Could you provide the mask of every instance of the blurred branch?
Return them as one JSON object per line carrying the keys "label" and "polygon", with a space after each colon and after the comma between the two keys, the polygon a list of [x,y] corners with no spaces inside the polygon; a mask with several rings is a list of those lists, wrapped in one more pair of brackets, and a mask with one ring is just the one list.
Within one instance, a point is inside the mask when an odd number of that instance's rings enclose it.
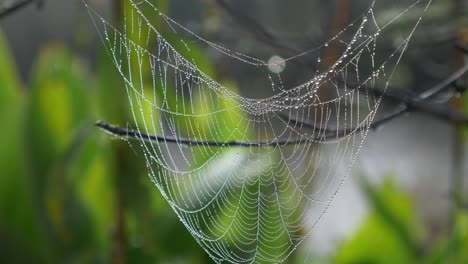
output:
{"label": "blurred branch", "polygon": [[[225,0],[215,0],[218,5],[240,25],[245,31],[249,33],[260,42],[265,44],[275,49],[284,56],[290,57],[295,56],[303,52],[303,51],[299,49],[282,42],[278,36],[271,32],[265,27],[255,19],[245,14],[240,13],[234,8]],[[297,61],[311,69],[317,69],[317,63],[302,59],[302,57],[297,57]]]}
{"label": "blurred branch", "polygon": [[[396,118],[407,112],[414,111],[425,113],[442,120],[457,124],[468,125],[468,117],[446,105],[435,104],[427,102],[427,100],[442,92],[449,87],[453,86],[457,81],[463,78],[468,71],[468,64],[463,67],[438,84],[414,97],[410,97],[403,95],[405,91],[401,89],[393,88],[389,89],[384,93],[380,95],[386,98],[398,101],[405,106],[404,107],[390,114],[378,121],[374,122],[374,126],[380,125]],[[377,89],[373,89],[373,92],[378,91]]]}
{"label": "blurred branch", "polygon": [[[464,125],[468,125],[468,117],[461,113],[454,110],[450,107],[444,104],[442,105],[428,102],[427,100],[440,93],[462,78],[468,71],[468,64],[467,64],[440,83],[436,85],[416,96],[410,96],[406,90],[394,87],[388,89],[384,92],[378,89],[371,89],[369,92],[377,96],[381,96],[399,103],[403,107],[371,123],[369,128],[375,129],[386,123],[387,123],[408,112],[415,111],[420,112],[450,123]],[[293,120],[288,116],[281,115],[282,118],[294,123],[302,125],[313,130],[317,130],[319,126],[295,120]],[[354,131],[358,128],[348,128],[350,129],[338,131],[338,134],[345,135],[352,131]]]}
{"label": "blurred branch", "polygon": [[[452,123],[464,125],[468,125],[468,117],[458,112],[454,111],[450,108],[426,102],[425,100],[430,98],[443,90],[452,83],[468,72],[468,64],[464,67],[439,84],[422,93],[414,98],[409,98],[400,93],[394,92],[387,96],[403,105],[401,109],[386,116],[368,125],[371,129],[375,129],[409,111],[419,111]],[[114,135],[123,137],[157,142],[174,143],[189,145],[220,146],[238,146],[242,147],[261,146],[279,146],[286,145],[303,144],[308,142],[308,140],[277,140],[252,142],[230,141],[225,142],[217,141],[208,141],[167,136],[162,136],[145,134],[138,130],[126,129],[111,125],[103,121],[98,121],[96,126]],[[279,113],[278,116],[287,122],[306,127],[320,134],[311,140],[318,140],[332,136],[343,137],[357,131],[360,127],[353,127],[345,129],[332,129],[313,124],[307,123],[292,119],[288,116]]]}
{"label": "blurred branch", "polygon": [[0,19],[12,14],[16,11],[17,11],[26,6],[35,2],[37,3],[38,7],[41,7],[43,3],[43,0],[20,0],[16,1],[12,0],[8,1],[8,0],[0,4]]}
{"label": "blurred branch", "polygon": [[[417,96],[410,98],[405,90],[396,88],[387,89],[385,93],[375,87],[370,92],[382,97],[396,101],[401,104],[403,104],[403,108],[392,113],[373,123],[371,127],[377,127],[410,111],[418,111],[440,119],[458,124],[459,123],[467,125],[467,117],[453,110],[448,107],[429,103],[423,101],[441,92],[448,87],[453,86],[460,92],[462,86],[458,85],[458,81],[468,72],[468,65],[455,73],[439,84],[431,88]],[[224,0],[216,0],[217,3],[247,31],[252,33],[253,36],[263,43],[279,49],[291,55],[301,54],[299,51],[280,42],[278,37],[269,31],[260,23],[253,18],[238,12]],[[458,43],[456,47],[459,51],[468,54],[468,48]],[[338,21],[335,26],[336,31],[344,22]],[[341,3],[345,6],[349,5],[348,1]],[[316,125],[309,125],[309,127],[316,129]],[[305,63],[310,66],[311,62]]]}
{"label": "blurred branch", "polygon": [[468,55],[468,46],[465,44],[460,43],[456,43],[455,46],[455,48],[466,55]]}
{"label": "blurred branch", "polygon": [[[407,112],[414,111],[418,111],[455,124],[468,125],[468,117],[460,113],[445,105],[434,104],[426,101],[449,87],[455,82],[463,77],[468,71],[468,63],[466,65],[451,75],[443,81],[420,94],[413,97],[408,96],[408,92],[402,89],[395,88],[389,89],[393,92],[383,92],[377,89],[372,89],[372,93],[395,101],[402,105],[400,109],[377,120],[369,125],[370,129],[375,129],[382,125],[391,121]],[[103,121],[97,121],[96,126],[114,135],[129,138],[156,142],[175,143],[186,145],[225,146],[238,146],[242,147],[263,146],[278,146],[300,144],[304,144],[310,141],[305,139],[289,140],[280,140],[249,142],[233,141],[222,142],[220,141],[207,141],[195,139],[177,138],[170,136],[149,135],[138,130],[126,129],[111,125]],[[277,116],[289,123],[293,123],[313,130],[320,134],[316,137],[309,140],[320,140],[331,136],[342,137],[346,136],[358,130],[361,127],[353,127],[345,129],[332,129],[292,119],[288,116],[279,113]]]}
{"label": "blurred branch", "polygon": [[[331,39],[345,29],[348,24],[351,17],[352,4],[352,0],[342,0],[337,3],[337,5],[329,38]],[[325,71],[334,65],[340,56],[344,52],[344,48],[340,47],[332,42],[331,44],[326,47],[323,53],[324,58],[328,58],[321,61],[320,65],[320,69]]]}
{"label": "blurred branch", "polygon": [[[438,84],[417,95],[413,95],[401,88],[393,87],[384,91],[374,86],[369,92],[386,99],[394,101],[401,106],[399,109],[369,124],[370,129],[374,129],[397,118],[408,112],[417,111],[454,124],[468,125],[468,117],[457,111],[445,104],[438,104],[427,101],[452,86],[459,92],[464,91],[464,85],[460,85],[459,80],[462,80],[468,71],[468,63]],[[302,139],[294,140],[280,140],[249,142],[232,141],[224,142],[182,138],[177,138],[169,136],[162,136],[145,134],[138,130],[126,129],[99,121],[96,126],[114,135],[129,138],[152,141],[190,145],[227,146],[239,146],[243,147],[260,146],[275,146],[299,144],[303,144],[310,141]],[[224,0],[216,0],[219,6],[235,19],[244,29],[251,33],[260,41],[274,48],[276,48],[290,55],[297,55],[300,51],[281,42],[278,37],[273,34],[253,18],[238,12]],[[279,113],[278,117],[289,123],[292,123],[311,129],[319,134],[317,137],[309,140],[320,140],[331,136],[338,137],[344,137],[360,129],[362,127],[353,127],[345,129],[331,129],[315,124],[311,124],[292,119],[290,116]],[[467,47],[457,43],[456,47],[460,52],[467,53]],[[357,85],[353,88],[358,89],[360,85]],[[308,66],[313,67],[309,61]]]}
{"label": "blurred branch", "polygon": [[237,23],[241,25],[246,31],[252,33],[250,34],[258,39],[258,40],[291,56],[293,56],[301,52],[300,50],[289,46],[281,42],[280,39],[268,30],[260,23],[253,18],[245,14],[238,12],[225,0],[216,0],[217,4],[227,13],[233,18],[235,19]]}

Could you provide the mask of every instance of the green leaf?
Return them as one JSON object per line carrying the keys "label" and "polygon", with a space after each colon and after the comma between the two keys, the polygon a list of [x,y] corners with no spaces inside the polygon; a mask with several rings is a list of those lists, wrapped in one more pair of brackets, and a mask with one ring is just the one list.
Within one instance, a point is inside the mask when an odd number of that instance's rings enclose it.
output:
{"label": "green leaf", "polygon": [[31,136],[31,152],[40,152],[47,148],[47,154],[42,157],[34,156],[42,159],[41,165],[37,164],[40,167],[49,165],[51,159],[62,153],[68,147],[77,131],[77,127],[89,121],[89,100],[88,98],[91,88],[86,81],[84,70],[81,64],[76,60],[63,48],[54,46],[42,51],[36,66],[33,81],[32,93],[30,100],[28,117],[30,121],[29,125]]}
{"label": "green leaf", "polygon": [[456,220],[456,224],[454,232],[448,234],[449,238],[441,241],[435,246],[431,253],[427,258],[425,263],[432,264],[459,263],[468,263],[468,251],[466,250],[468,247],[468,212],[465,210],[460,210],[457,215]]}
{"label": "green leaf", "polygon": [[[8,234],[1,235],[0,243],[6,243],[10,242],[10,250],[5,251],[11,256],[16,256],[14,248],[21,249],[22,257],[18,256],[19,259],[26,259],[30,257],[40,262],[42,261],[41,250],[42,246],[39,242],[39,234],[31,190],[30,180],[26,174],[26,167],[24,163],[25,154],[23,125],[24,121],[24,99],[19,80],[16,66],[11,56],[5,40],[0,31],[0,123],[3,124],[0,142],[0,232]],[[2,254],[0,261],[6,257]]]}
{"label": "green leaf", "polygon": [[[90,104],[91,87],[87,81],[84,67],[61,46],[52,46],[41,52],[34,72],[33,85],[29,101],[27,115],[27,154],[34,186],[34,199],[44,230],[44,242],[50,249],[51,257],[57,261],[94,247],[95,236],[93,220],[90,216],[91,211],[83,203],[79,196],[74,176],[83,174],[89,163],[94,160],[93,153],[88,153],[82,150],[89,140],[89,132],[92,127],[92,108]],[[82,168],[77,170],[73,168]]]}
{"label": "green leaf", "polygon": [[335,263],[416,263],[419,256],[418,239],[421,231],[416,222],[411,202],[408,196],[398,190],[398,188],[391,180],[387,180],[377,189],[373,188],[365,183],[364,188],[371,206],[372,210],[370,214],[359,229],[354,236],[343,244],[335,257]]}
{"label": "green leaf", "polygon": [[0,29],[0,84],[2,84],[0,91],[0,113],[9,112],[7,107],[11,104],[17,104],[17,99],[18,101],[22,97],[21,86],[18,73],[17,68],[10,51],[5,38],[2,31]]}

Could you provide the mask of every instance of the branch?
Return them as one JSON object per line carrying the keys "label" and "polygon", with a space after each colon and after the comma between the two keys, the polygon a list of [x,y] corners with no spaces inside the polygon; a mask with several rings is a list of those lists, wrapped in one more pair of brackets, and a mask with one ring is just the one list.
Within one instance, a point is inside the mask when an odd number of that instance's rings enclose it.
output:
{"label": "branch", "polygon": [[37,2],[39,8],[42,4],[42,0],[20,0],[16,1],[10,0],[12,1],[6,1],[1,4],[0,5],[0,19],[5,17],[26,6],[32,3]]}
{"label": "branch", "polygon": [[[375,122],[374,125],[382,124],[403,114],[410,111],[418,111],[432,116],[442,120],[464,125],[468,125],[468,118],[462,114],[445,105],[440,105],[426,102],[427,100],[442,92],[442,91],[451,86],[464,77],[468,71],[468,63],[466,65],[451,75],[443,81],[427,90],[414,97],[404,96],[398,96],[397,93],[404,90],[393,88],[389,89],[381,95],[387,98],[395,100],[405,106],[401,109],[388,115],[381,120]],[[378,90],[374,89],[372,90],[376,91]]]}
{"label": "branch", "polygon": [[[468,63],[465,66],[454,73],[445,80],[416,96],[412,97],[405,90],[397,88],[388,89],[385,93],[377,89],[372,89],[371,92],[375,95],[390,99],[400,103],[403,107],[369,124],[371,129],[376,129],[382,125],[391,121],[410,111],[417,111],[434,117],[449,122],[462,125],[468,125],[468,117],[460,113],[445,105],[441,105],[427,102],[427,100],[438,94],[454,83],[462,78],[468,71]],[[288,122],[298,124],[313,130],[317,130],[317,125],[298,121],[284,115],[280,115],[280,117]],[[355,131],[357,128],[348,128],[350,129],[338,131],[339,134],[343,133],[345,135],[350,131]]]}
{"label": "branch", "polygon": [[[409,111],[418,111],[443,120],[463,124],[467,124],[467,118],[460,113],[453,111],[451,108],[429,103],[423,101],[432,97],[450,86],[454,86],[458,92],[463,92],[465,87],[457,83],[468,71],[468,66],[465,66],[442,82],[413,98],[406,96],[409,94],[402,89],[393,88],[389,89],[384,93],[374,87],[370,92],[404,105],[402,109],[394,112],[374,122],[370,127],[377,127],[396,118]],[[225,0],[216,0],[220,7],[222,8],[242,26],[247,31],[252,33],[252,35],[265,44],[278,48],[286,52],[291,53],[300,54],[296,50],[280,42],[278,37],[271,33],[262,25],[253,18],[247,16],[235,11]],[[462,53],[468,54],[468,47],[458,43],[454,47]],[[311,66],[310,62],[303,62],[314,70],[316,66]],[[309,127],[315,129],[315,125],[308,124]]]}
{"label": "branch", "polygon": [[404,106],[402,109],[388,115],[381,120],[376,121],[374,124],[380,125],[388,121],[400,116],[405,113],[414,110],[431,115],[440,119],[463,125],[468,125],[468,118],[462,114],[453,110],[452,108],[445,106],[441,106],[424,102],[433,97],[452,85],[464,77],[464,76],[468,71],[468,64],[467,64],[442,82],[423,92],[414,98],[398,98]]}
{"label": "branch", "polygon": [[456,43],[455,46],[455,48],[466,55],[468,55],[468,46],[461,43]]}
{"label": "branch", "polygon": [[[423,92],[416,96],[413,96],[403,89],[394,87],[384,92],[374,87],[370,92],[378,96],[395,101],[403,107],[369,124],[369,128],[375,129],[384,124],[391,121],[405,113],[412,111],[418,111],[442,120],[463,125],[468,125],[468,117],[456,111],[445,105],[436,104],[428,102],[429,99],[442,92],[449,87],[453,86],[457,87],[457,82],[463,78],[468,71],[468,64],[467,64],[440,83]],[[97,122],[96,126],[111,134],[127,138],[156,142],[175,143],[186,145],[229,146],[249,147],[256,146],[271,147],[288,145],[303,144],[310,142],[310,140],[321,140],[331,137],[340,138],[348,135],[358,130],[363,127],[354,127],[343,129],[332,129],[323,127],[319,125],[307,123],[292,119],[289,116],[279,113],[278,117],[289,123],[302,126],[309,129],[318,134],[318,136],[309,140],[301,139],[291,140],[280,140],[249,142],[235,141],[228,141],[224,142],[216,141],[208,141],[196,139],[178,138],[170,136],[165,136],[151,135],[143,133],[139,130],[126,129],[115,126],[102,121]],[[229,14],[238,21],[239,24],[261,41],[288,54],[298,55],[299,51],[280,42],[277,37],[266,29],[259,23],[249,16],[237,13],[225,0],[216,0],[219,5]],[[456,47],[461,52],[468,53],[467,47],[458,44]],[[462,90],[458,86],[457,91]],[[310,63],[306,64],[312,67]]]}
{"label": "branch", "polygon": [[[275,49],[280,53],[288,57],[292,57],[302,53],[303,51],[282,42],[278,36],[266,29],[263,25],[253,18],[245,14],[240,13],[235,10],[226,0],[215,0],[219,6],[239,24],[247,32],[248,32],[256,39],[260,42],[265,44]],[[317,67],[316,62],[311,62],[311,61],[302,59],[302,57],[296,57],[297,61],[303,65],[311,69],[316,70]]]}
{"label": "branch", "polygon": [[222,146],[228,146],[251,147],[255,146],[266,147],[271,147],[302,144],[308,143],[308,140],[301,139],[293,140],[281,140],[261,141],[253,142],[231,141],[227,141],[223,142],[219,141],[209,141],[194,139],[181,138],[177,138],[170,136],[165,136],[151,135],[141,132],[140,130],[126,129],[116,126],[107,123],[103,121],[98,121],[95,125],[101,129],[113,135],[132,139],[136,139],[154,142],[175,143],[184,145],[197,146],[197,145],[221,147]]}
{"label": "branch", "polygon": [[240,24],[243,28],[249,32],[256,38],[260,41],[274,48],[278,49],[291,56],[293,56],[301,52],[300,50],[296,49],[285,44],[280,41],[278,37],[273,34],[262,25],[253,18],[245,14],[240,13],[236,11],[233,7],[224,0],[216,0],[216,1],[220,7]]}
{"label": "branch", "polygon": [[[376,89],[372,89],[373,93],[378,95],[385,96],[402,104],[402,108],[368,125],[371,129],[375,129],[384,124],[391,121],[405,113],[411,111],[419,111],[443,120],[463,125],[468,125],[468,117],[447,107],[442,105],[432,104],[425,101],[436,95],[461,78],[468,72],[468,63],[466,65],[443,81],[415,97],[409,97],[407,92],[401,89],[392,88],[392,93],[384,93]],[[246,147],[259,146],[266,147],[304,144],[311,141],[302,139],[290,140],[280,140],[249,142],[233,141],[219,142],[221,141],[208,141],[195,139],[177,138],[170,136],[162,136],[146,134],[138,130],[125,129],[117,126],[111,125],[103,121],[97,121],[96,126],[111,134],[122,137],[156,142],[175,143],[186,145],[225,146],[233,146]],[[277,116],[289,123],[293,123],[304,127],[310,129],[314,132],[318,132],[318,136],[309,140],[319,140],[330,137],[344,137],[358,130],[361,127],[354,127],[343,129],[332,129],[296,120],[280,113]]]}

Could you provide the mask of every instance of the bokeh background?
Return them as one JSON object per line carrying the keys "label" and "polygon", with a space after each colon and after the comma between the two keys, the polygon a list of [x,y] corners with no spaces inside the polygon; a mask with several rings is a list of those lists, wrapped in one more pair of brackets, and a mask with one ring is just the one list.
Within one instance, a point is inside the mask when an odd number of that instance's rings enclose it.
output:
{"label": "bokeh background", "polygon": [[[96,128],[94,124],[98,119],[125,126],[132,123],[122,82],[101,43],[81,0],[43,0],[40,5],[35,2],[0,19],[0,263],[210,263],[210,259],[195,242],[148,178],[144,160],[137,143],[116,138]],[[327,213],[315,228],[310,237],[286,263],[468,263],[468,165],[466,128],[420,113],[412,112],[371,132],[352,172]],[[420,92],[440,82],[466,62],[466,55],[454,48],[456,43],[468,44],[468,6],[465,0],[446,0],[433,3],[400,66],[396,83],[410,92]],[[320,41],[333,33],[333,13],[338,17],[347,13],[352,17],[362,12],[369,2],[348,0],[316,1],[230,1],[239,13],[254,17],[278,36],[283,43],[300,48]],[[263,46],[212,0],[157,0],[157,5],[172,17],[197,33],[239,49]],[[249,92],[244,87],[256,77],[221,63],[207,51],[204,60],[217,65],[215,74],[220,79],[235,83],[241,93]],[[89,4],[116,24],[123,23],[123,1],[89,0]],[[448,104],[468,115],[468,97],[448,89],[444,96],[457,97]],[[405,1],[383,1],[382,12],[406,7]],[[401,22],[401,32],[411,29],[413,24]],[[1,0],[0,6],[16,1]],[[264,96],[260,90],[251,96]]]}

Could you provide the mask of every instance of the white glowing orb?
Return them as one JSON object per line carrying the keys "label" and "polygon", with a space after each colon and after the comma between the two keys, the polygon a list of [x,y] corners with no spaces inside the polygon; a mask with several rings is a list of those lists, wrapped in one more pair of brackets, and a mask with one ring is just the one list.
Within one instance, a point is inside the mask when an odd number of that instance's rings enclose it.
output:
{"label": "white glowing orb", "polygon": [[277,74],[283,72],[286,67],[286,62],[284,59],[277,55],[273,55],[268,61],[268,68],[270,72]]}

